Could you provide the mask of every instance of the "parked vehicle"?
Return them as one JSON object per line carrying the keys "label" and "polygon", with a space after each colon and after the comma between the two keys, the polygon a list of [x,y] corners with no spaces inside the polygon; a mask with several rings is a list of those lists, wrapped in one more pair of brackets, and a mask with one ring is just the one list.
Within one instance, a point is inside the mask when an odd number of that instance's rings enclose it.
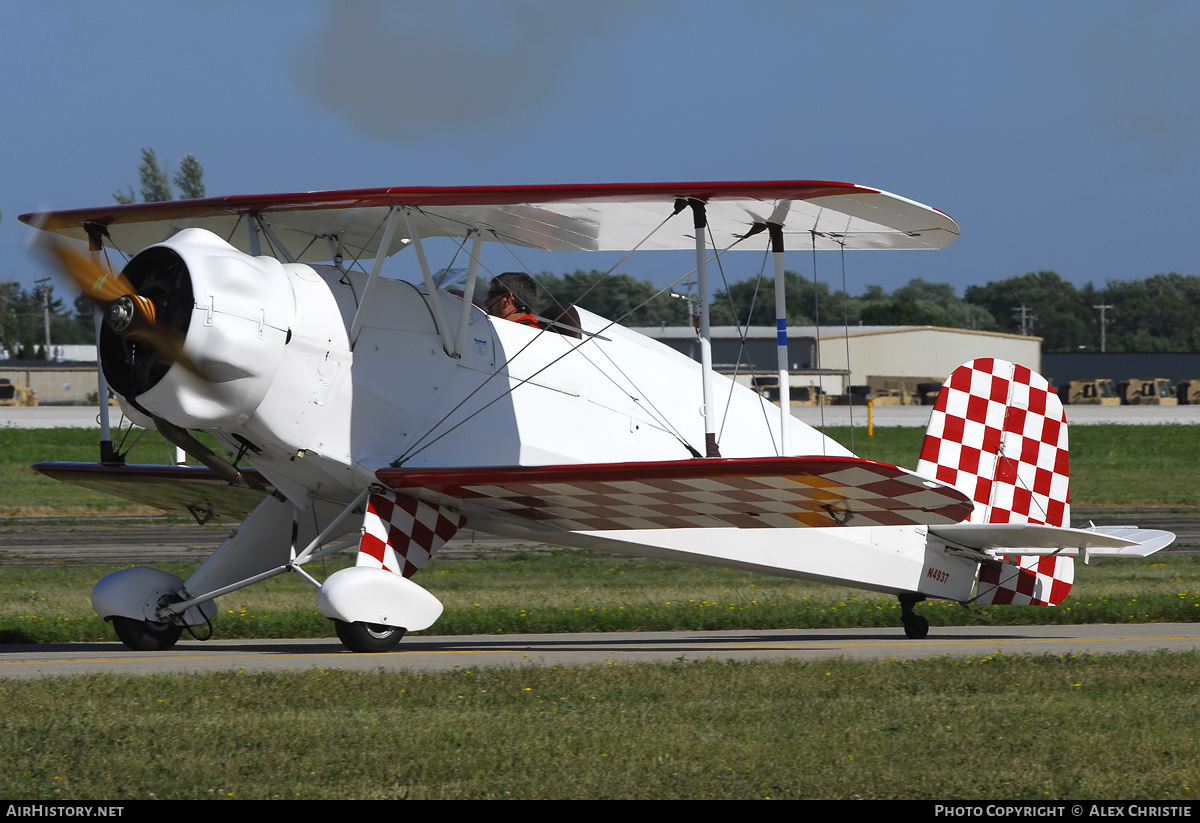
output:
{"label": "parked vehicle", "polygon": [[1113,381],[1108,379],[1088,379],[1071,381],[1059,390],[1059,395],[1064,404],[1077,405],[1122,405],[1122,400]]}
{"label": "parked vehicle", "polygon": [[[820,405],[823,396],[818,388],[813,386],[791,386],[790,391],[790,406],[803,405],[809,406]],[[778,405],[780,401],[780,392],[778,382],[773,383],[755,385],[759,393],[768,400]]]}
{"label": "parked vehicle", "polygon": [[1178,401],[1175,388],[1167,378],[1135,378],[1121,383],[1121,392],[1122,404],[1129,405],[1177,405]]}
{"label": "parked vehicle", "polygon": [[1177,385],[1176,390],[1177,401],[1181,405],[1195,405],[1200,404],[1200,379],[1181,380]]}
{"label": "parked vehicle", "polygon": [[36,393],[29,387],[12,383],[9,379],[0,378],[0,406],[38,406],[39,402]]}

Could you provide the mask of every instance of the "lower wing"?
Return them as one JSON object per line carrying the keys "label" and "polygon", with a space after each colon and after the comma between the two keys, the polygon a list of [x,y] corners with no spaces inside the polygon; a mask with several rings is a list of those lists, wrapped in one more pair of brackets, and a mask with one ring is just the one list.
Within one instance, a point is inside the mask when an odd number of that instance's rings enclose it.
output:
{"label": "lower wing", "polygon": [[270,492],[270,484],[253,469],[248,472],[267,487],[267,492],[231,486],[209,468],[165,465],[108,465],[95,463],[46,462],[33,465],[34,470],[46,476],[164,510],[188,511],[199,522],[241,522]]}
{"label": "lower wing", "polygon": [[956,524],[970,513],[972,505],[967,496],[947,485],[886,464],[849,457],[772,457],[546,466],[443,468],[386,468],[375,472],[379,481],[399,493],[456,510],[470,518],[473,513],[503,517],[565,531],[715,527],[766,528]]}

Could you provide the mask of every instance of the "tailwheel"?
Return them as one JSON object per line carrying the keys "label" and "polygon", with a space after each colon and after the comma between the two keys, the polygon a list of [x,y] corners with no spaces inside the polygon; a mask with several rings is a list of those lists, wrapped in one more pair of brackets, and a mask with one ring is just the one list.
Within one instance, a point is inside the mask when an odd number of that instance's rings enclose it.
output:
{"label": "tailwheel", "polygon": [[927,619],[921,615],[913,614],[906,618],[902,618],[904,625],[904,631],[907,638],[912,639],[923,639],[928,635],[929,629],[929,624]]}
{"label": "tailwheel", "polygon": [[372,624],[361,622],[350,622],[334,619],[336,633],[340,640],[350,651],[358,653],[377,653],[391,651],[405,635],[407,629],[377,624]]}
{"label": "tailwheel", "polygon": [[923,639],[929,634],[929,621],[923,616],[915,613],[914,608],[915,604],[924,600],[924,596],[912,593],[903,593],[898,596],[902,609],[901,619],[903,624],[906,637],[910,639]]}
{"label": "tailwheel", "polygon": [[181,637],[183,627],[167,623],[153,622],[118,616],[113,616],[112,623],[120,641],[131,650],[140,651],[161,651],[171,649]]}

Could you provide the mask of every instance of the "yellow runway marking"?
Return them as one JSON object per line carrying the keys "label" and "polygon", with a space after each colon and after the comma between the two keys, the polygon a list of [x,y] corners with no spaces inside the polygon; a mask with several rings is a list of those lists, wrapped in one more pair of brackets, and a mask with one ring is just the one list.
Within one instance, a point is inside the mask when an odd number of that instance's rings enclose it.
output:
{"label": "yellow runway marking", "polygon": [[564,638],[560,641],[536,641],[529,647],[491,646],[477,643],[469,648],[431,649],[403,649],[381,654],[353,655],[346,652],[278,653],[260,650],[252,653],[181,655],[165,655],[161,657],[129,657],[121,655],[98,657],[77,656],[0,661],[2,665],[126,664],[163,662],[172,663],[234,661],[340,659],[360,663],[371,660],[401,657],[428,656],[540,654],[556,653],[566,655],[578,652],[611,655],[635,653],[678,652],[683,645],[692,652],[769,650],[792,651],[850,648],[894,647],[897,651],[919,647],[957,647],[1063,643],[1086,644],[1121,642],[1156,643],[1199,640],[1199,634],[1148,638],[1139,638],[1125,635],[1091,638],[1001,638],[923,640],[843,641],[833,638],[747,643],[702,643],[695,640],[648,639],[643,642],[627,641],[607,649],[575,647],[576,641]]}

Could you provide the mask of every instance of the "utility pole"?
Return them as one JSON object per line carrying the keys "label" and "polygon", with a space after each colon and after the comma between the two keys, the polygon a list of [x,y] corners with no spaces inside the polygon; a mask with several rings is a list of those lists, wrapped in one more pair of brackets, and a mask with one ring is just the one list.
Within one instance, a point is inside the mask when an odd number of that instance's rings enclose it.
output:
{"label": "utility pole", "polygon": [[47,361],[52,360],[51,347],[50,320],[49,299],[49,286],[50,278],[46,277],[35,281],[35,283],[42,286],[43,298],[44,331],[45,345],[44,353]]}
{"label": "utility pole", "polygon": [[692,287],[696,286],[696,281],[689,281],[679,285],[688,287],[688,294],[680,294],[673,291],[668,294],[671,297],[685,300],[688,306],[689,320],[698,334],[700,322],[699,317],[698,300],[695,294],[692,293]]}
{"label": "utility pole", "polygon": [[1014,309],[1013,314],[1020,322],[1021,336],[1029,336],[1034,322],[1036,321],[1036,316],[1030,311],[1028,307],[1023,304],[1017,309]]}
{"label": "utility pole", "polygon": [[1093,305],[1094,309],[1099,310],[1100,314],[1100,352],[1105,354],[1106,348],[1106,310],[1114,308],[1114,306],[1107,304]]}

